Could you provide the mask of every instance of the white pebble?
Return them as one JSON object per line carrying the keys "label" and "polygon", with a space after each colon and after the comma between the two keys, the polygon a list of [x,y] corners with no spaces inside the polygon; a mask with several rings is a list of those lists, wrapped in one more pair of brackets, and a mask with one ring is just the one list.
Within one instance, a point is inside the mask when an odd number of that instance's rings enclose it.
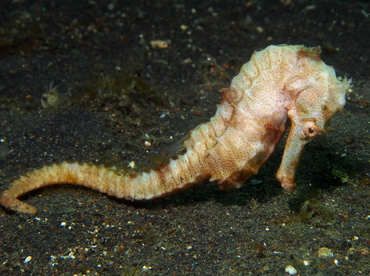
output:
{"label": "white pebble", "polygon": [[285,272],[291,275],[293,275],[297,274],[297,270],[291,265],[287,265],[285,268]]}
{"label": "white pebble", "polygon": [[25,264],[31,261],[32,260],[32,256],[29,256],[25,258],[24,262]]}

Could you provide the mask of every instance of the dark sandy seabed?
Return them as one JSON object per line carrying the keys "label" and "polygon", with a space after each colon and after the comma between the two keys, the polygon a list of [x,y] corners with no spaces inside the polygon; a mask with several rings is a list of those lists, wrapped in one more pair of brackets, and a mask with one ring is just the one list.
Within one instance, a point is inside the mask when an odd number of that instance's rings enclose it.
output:
{"label": "dark sandy seabed", "polygon": [[[137,1],[15,1],[1,1],[0,34],[0,186],[5,189],[11,180],[29,170],[65,160],[102,164],[127,169],[130,163],[140,169],[154,167],[181,152],[181,141],[189,131],[212,116],[220,99],[219,89],[227,86],[242,64],[248,61],[252,53],[271,44],[300,44],[323,47],[323,61],[335,67],[338,75],[352,77],[354,88],[347,98],[346,112],[333,117],[331,127],[335,130],[307,145],[297,175],[298,189],[292,193],[284,191],[274,177],[280,162],[284,141],[257,175],[248,180],[240,190],[220,192],[215,184],[207,184],[168,198],[144,202],[130,202],[113,198],[92,190],[66,185],[38,190],[23,197],[25,201],[40,208],[37,217],[0,210],[0,275],[145,275],[288,275],[297,271],[297,275],[370,275],[370,155],[370,59],[370,6],[368,1]],[[168,42],[168,48],[157,48],[150,43],[156,40]]]}

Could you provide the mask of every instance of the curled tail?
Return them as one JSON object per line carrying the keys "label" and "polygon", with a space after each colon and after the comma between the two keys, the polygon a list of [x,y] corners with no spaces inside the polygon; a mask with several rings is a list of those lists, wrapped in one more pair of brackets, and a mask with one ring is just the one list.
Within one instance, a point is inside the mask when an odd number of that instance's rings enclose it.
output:
{"label": "curled tail", "polygon": [[0,203],[5,207],[11,210],[24,213],[33,214],[37,214],[37,208],[19,200],[17,198],[31,191],[42,187],[59,184],[74,184],[88,187],[118,198],[124,198],[130,200],[140,200],[158,198],[184,190],[188,189],[207,178],[207,175],[200,175],[199,165],[188,159],[187,153],[176,160],[171,160],[170,163],[157,170],[151,170],[147,172],[123,174],[104,167],[94,165],[65,162],[44,167],[33,171],[13,182],[8,189],[3,192],[0,199]]}

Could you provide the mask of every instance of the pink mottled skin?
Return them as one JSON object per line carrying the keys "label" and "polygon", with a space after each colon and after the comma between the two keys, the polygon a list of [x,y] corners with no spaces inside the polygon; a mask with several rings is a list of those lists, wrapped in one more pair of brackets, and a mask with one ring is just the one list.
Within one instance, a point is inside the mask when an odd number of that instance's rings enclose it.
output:
{"label": "pink mottled skin", "polygon": [[215,114],[208,123],[202,124],[190,132],[190,136],[184,143],[187,152],[158,169],[133,175],[116,172],[108,168],[85,164],[63,162],[35,170],[13,182],[1,196],[0,203],[7,208],[24,213],[36,214],[37,208],[16,199],[21,195],[44,186],[68,183],[86,186],[117,197],[133,200],[139,200],[163,197],[189,188],[207,180],[217,182],[221,189],[239,188],[247,178],[257,173],[262,164],[268,159],[284,132],[287,118],[292,121],[281,164],[276,176],[284,189],[291,191],[296,187],[295,174],[304,145],[325,132],[325,125],[336,112],[342,109],[345,103],[345,95],[350,85],[350,81],[337,79],[334,69],[320,60],[320,48],[308,48],[298,45],[272,45],[261,51],[254,53],[250,61],[242,66],[239,74],[233,79],[229,88],[222,89],[222,101]]}

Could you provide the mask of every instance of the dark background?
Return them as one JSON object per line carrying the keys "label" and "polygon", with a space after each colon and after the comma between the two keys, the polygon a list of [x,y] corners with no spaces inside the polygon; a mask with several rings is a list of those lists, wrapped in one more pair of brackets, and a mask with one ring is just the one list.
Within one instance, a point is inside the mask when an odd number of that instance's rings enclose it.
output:
{"label": "dark background", "polygon": [[[335,130],[307,145],[297,176],[298,188],[294,193],[283,192],[275,178],[284,145],[282,141],[276,152],[260,171],[239,190],[221,193],[214,184],[206,184],[187,192],[164,199],[147,202],[126,202],[81,187],[65,186],[41,189],[22,198],[40,209],[37,218],[1,210],[0,215],[0,271],[1,275],[105,275],[284,275],[287,264],[295,267],[300,275],[347,275],[370,274],[369,261],[370,242],[369,215],[370,73],[370,4],[366,1],[60,1],[20,1],[1,1],[0,23],[0,186],[5,189],[11,180],[29,170],[65,160],[103,164],[124,169],[134,160],[137,169],[153,167],[182,151],[180,142],[192,128],[212,117],[220,100],[219,89],[227,86],[242,64],[248,61],[254,50],[260,50],[271,44],[300,44],[323,47],[322,59],[328,64],[334,66],[339,76],[352,77],[354,86],[353,91],[347,98],[346,112],[335,116],[330,124]],[[320,257],[317,250],[324,247],[330,248],[335,256]],[[155,40],[168,41],[168,47],[156,49],[150,43]],[[143,145],[149,140],[151,147]]]}

